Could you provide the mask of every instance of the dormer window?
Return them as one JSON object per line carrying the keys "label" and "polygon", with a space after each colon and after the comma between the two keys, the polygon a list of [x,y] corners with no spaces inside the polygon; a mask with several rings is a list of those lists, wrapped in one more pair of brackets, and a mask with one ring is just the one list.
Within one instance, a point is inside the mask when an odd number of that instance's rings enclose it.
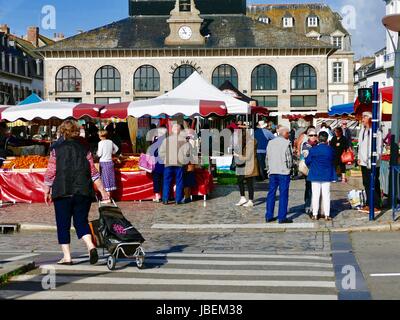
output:
{"label": "dormer window", "polygon": [[270,24],[271,22],[270,18],[269,18],[265,16],[260,16],[258,19],[259,22],[266,24]]}
{"label": "dormer window", "polygon": [[332,44],[337,47],[341,50],[343,49],[343,37],[341,36],[333,36],[332,39]]}
{"label": "dormer window", "polygon": [[293,27],[294,23],[294,21],[293,17],[284,17],[283,20],[283,27],[285,28],[289,28]]}
{"label": "dormer window", "polygon": [[179,0],[179,11],[182,12],[191,12],[191,0]]}
{"label": "dormer window", "polygon": [[319,23],[319,20],[317,16],[310,16],[310,18],[309,16],[307,20],[308,22],[308,27],[318,27]]}

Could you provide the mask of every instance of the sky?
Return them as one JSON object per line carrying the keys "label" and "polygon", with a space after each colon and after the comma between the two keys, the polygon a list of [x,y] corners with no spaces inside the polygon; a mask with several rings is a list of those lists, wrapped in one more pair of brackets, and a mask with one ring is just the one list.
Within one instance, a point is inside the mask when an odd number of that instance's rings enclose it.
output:
{"label": "sky", "polygon": [[[67,36],[71,36],[80,31],[85,31],[128,17],[128,0],[11,0],[0,0],[0,24],[5,23],[9,25],[13,34],[24,35],[28,26],[37,25],[41,27],[41,33],[52,38],[54,33],[63,33]],[[333,10],[339,12],[345,17],[345,21],[352,36],[353,49],[357,57],[371,55],[385,46],[385,30],[380,21],[385,14],[385,4],[383,0],[262,0],[248,0],[248,4],[253,3],[305,3],[309,2],[329,4]],[[49,29],[44,30],[43,25]]]}

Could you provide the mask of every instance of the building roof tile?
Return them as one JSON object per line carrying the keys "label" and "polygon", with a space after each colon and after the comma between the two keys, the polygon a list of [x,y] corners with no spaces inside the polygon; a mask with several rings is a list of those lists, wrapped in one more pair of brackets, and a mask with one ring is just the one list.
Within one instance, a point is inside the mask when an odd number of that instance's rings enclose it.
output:
{"label": "building roof tile", "polygon": [[[210,35],[206,43],[202,48],[268,48],[281,49],[304,48],[334,48],[331,44],[308,38],[302,35],[256,21],[244,15],[201,15],[204,20],[201,31],[203,36]],[[45,47],[39,48],[38,51],[81,50],[112,49],[156,49],[167,48],[163,42],[170,32],[167,21],[168,16],[145,16],[141,17],[130,17],[74,36]]]}

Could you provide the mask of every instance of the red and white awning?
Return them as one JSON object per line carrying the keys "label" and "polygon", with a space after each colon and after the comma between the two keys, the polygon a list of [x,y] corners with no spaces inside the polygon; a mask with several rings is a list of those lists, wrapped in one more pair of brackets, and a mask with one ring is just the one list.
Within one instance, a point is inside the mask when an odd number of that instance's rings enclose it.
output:
{"label": "red and white awning", "polygon": [[6,120],[12,122],[19,120],[23,120],[30,121],[34,119],[40,119],[47,120],[53,118],[57,118],[62,120],[70,118],[79,119],[86,116],[93,118],[99,118],[101,109],[105,106],[100,105],[76,103],[44,101],[36,103],[18,106],[0,106],[0,120]]}
{"label": "red and white awning", "polygon": [[161,97],[152,99],[106,105],[104,109],[101,112],[101,118],[126,118],[130,116],[137,118],[145,116],[154,116],[152,117],[163,115],[173,116],[177,115],[192,116],[198,115],[205,117],[209,116],[213,114],[219,116],[227,116],[227,107],[223,101],[213,101],[190,99],[169,98]]}

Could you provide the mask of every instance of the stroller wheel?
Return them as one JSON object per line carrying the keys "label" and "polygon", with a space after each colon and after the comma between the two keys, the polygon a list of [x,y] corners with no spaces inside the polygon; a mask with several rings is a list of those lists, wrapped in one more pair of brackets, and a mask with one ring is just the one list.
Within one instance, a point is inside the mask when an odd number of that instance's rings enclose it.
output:
{"label": "stroller wheel", "polygon": [[145,259],[144,255],[140,254],[136,257],[136,262],[137,266],[139,269],[143,269],[144,267],[144,263]]}
{"label": "stroller wheel", "polygon": [[109,270],[114,270],[116,265],[116,258],[112,255],[110,255],[107,260],[107,266]]}

